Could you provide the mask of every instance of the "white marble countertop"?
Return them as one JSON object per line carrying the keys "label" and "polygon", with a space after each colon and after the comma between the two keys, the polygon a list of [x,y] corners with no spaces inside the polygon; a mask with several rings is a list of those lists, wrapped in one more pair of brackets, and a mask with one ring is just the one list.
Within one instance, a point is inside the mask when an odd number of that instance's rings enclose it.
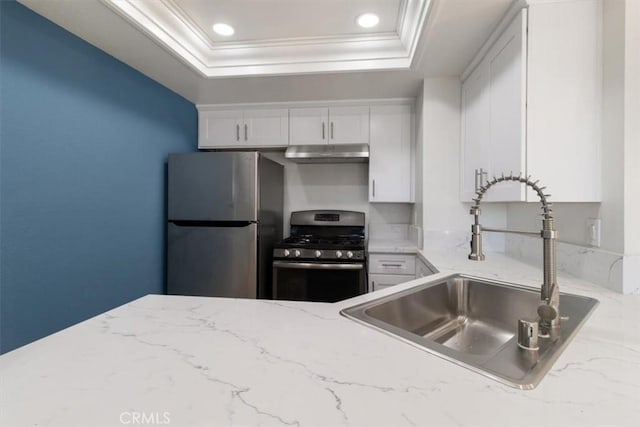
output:
{"label": "white marble countertop", "polygon": [[[11,352],[0,356],[1,399],[0,426],[113,426],[149,424],[179,426],[446,426],[468,425],[485,426],[543,425],[547,426],[640,425],[640,296],[623,296],[574,278],[560,275],[560,290],[599,298],[600,305],[537,388],[529,392],[511,388],[338,315],[341,308],[422,283],[424,278],[336,304],[286,302],[149,295]],[[539,286],[541,271],[491,252],[484,263],[468,262],[464,253],[424,252],[425,256],[444,274],[456,271]]]}

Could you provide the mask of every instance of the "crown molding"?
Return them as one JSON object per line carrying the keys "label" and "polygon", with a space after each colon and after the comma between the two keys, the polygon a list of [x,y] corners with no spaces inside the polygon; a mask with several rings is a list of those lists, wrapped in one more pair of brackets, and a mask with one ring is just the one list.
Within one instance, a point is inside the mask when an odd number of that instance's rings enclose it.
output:
{"label": "crown molding", "polygon": [[196,104],[197,111],[221,111],[233,109],[271,109],[308,108],[366,106],[393,105],[409,105],[413,107],[417,98],[373,98],[371,99],[324,100],[300,101],[272,102],[243,103],[207,104]]}
{"label": "crown molding", "polygon": [[133,0],[100,0],[107,6],[176,57],[201,75],[208,78],[240,76],[271,75],[376,70],[409,69],[412,64],[417,45],[422,33],[433,0],[402,0],[396,32],[391,32],[363,35],[294,38],[238,42],[215,42],[190,18],[174,0],[137,1]]}

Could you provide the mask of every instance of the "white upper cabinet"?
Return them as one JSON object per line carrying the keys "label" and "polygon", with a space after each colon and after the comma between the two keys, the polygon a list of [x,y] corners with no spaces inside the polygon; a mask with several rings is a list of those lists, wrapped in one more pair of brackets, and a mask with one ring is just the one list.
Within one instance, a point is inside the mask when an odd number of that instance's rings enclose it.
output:
{"label": "white upper cabinet", "polygon": [[396,105],[392,106],[371,106],[371,123],[369,173],[369,202],[413,202],[413,167],[412,118],[411,105]]}
{"label": "white upper cabinet", "polygon": [[289,130],[288,125],[288,109],[257,109],[255,110],[245,110],[243,115],[244,121],[245,143],[250,146],[271,147],[288,146],[288,134]]}
{"label": "white upper cabinet", "polygon": [[[488,176],[498,175],[502,173],[518,173],[526,170],[526,142],[524,136],[525,127],[526,77],[526,30],[526,10],[522,10],[499,38],[488,53],[485,66],[488,73],[488,83],[491,92],[488,101],[490,118],[489,123],[489,135],[487,151],[491,154],[488,165]],[[498,201],[525,200],[526,191],[522,183],[508,182],[495,187],[487,196],[487,200]]]}
{"label": "white upper cabinet", "polygon": [[236,148],[259,147],[282,147],[288,145],[288,109],[251,109],[249,110],[225,110],[199,111],[199,148]]}
{"label": "white upper cabinet", "polygon": [[237,146],[241,144],[242,110],[228,110],[226,111],[199,111],[199,127],[198,144],[199,148],[217,147],[224,146]]}
{"label": "white upper cabinet", "polygon": [[[523,173],[547,187],[553,202],[588,202],[601,200],[600,146],[601,142],[600,121],[602,64],[599,51],[601,8],[599,0],[585,0],[578,2],[538,2],[518,12],[512,21],[492,43],[462,85],[461,158],[461,200],[470,202],[478,188],[494,175]],[[502,183],[492,188],[485,196],[486,201],[538,201],[538,196],[519,183]]]}
{"label": "white upper cabinet", "polygon": [[290,145],[350,144],[369,143],[369,106],[356,106],[354,107],[307,108],[290,108]]}
{"label": "white upper cabinet", "polygon": [[292,108],[290,111],[290,145],[316,145],[327,144],[328,140],[328,126],[329,119],[328,112],[328,108]]}
{"label": "white upper cabinet", "polygon": [[480,179],[485,179],[489,172],[489,162],[490,158],[488,146],[490,131],[490,118],[489,95],[486,90],[488,79],[488,70],[483,61],[466,80],[462,86],[462,99],[461,136],[463,141],[462,160],[462,200],[469,200],[473,198],[480,183]]}
{"label": "white upper cabinet", "polygon": [[334,107],[329,109],[329,144],[365,144],[369,143],[369,133],[370,129],[369,124],[369,106],[359,106],[355,107]]}

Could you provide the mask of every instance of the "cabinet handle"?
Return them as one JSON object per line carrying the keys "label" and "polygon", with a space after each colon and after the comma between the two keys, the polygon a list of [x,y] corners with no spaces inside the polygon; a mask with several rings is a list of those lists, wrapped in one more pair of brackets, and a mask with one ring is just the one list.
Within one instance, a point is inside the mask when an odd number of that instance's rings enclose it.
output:
{"label": "cabinet handle", "polygon": [[385,267],[402,267],[403,265],[404,264],[390,263],[382,263],[382,266]]}
{"label": "cabinet handle", "polygon": [[240,139],[240,125],[238,124],[236,124],[236,140],[239,141]]}
{"label": "cabinet handle", "polygon": [[248,125],[246,124],[244,124],[244,138],[246,142],[248,138]]}
{"label": "cabinet handle", "polygon": [[372,197],[375,198],[375,193],[376,193],[375,189],[376,189],[375,183],[375,179],[373,179],[372,182]]}
{"label": "cabinet handle", "polygon": [[322,122],[322,138],[324,141],[325,137],[325,122]]}
{"label": "cabinet handle", "polygon": [[331,122],[331,127],[330,131],[331,135],[331,139],[334,139],[334,124],[335,123]]}

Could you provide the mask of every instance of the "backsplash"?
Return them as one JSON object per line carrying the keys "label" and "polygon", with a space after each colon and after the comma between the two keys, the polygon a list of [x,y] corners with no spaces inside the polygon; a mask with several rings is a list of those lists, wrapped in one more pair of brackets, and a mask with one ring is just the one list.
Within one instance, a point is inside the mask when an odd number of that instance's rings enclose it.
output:
{"label": "backsplash", "polygon": [[[469,251],[470,247],[471,231],[429,230],[424,230],[424,249],[431,250],[462,250]],[[486,252],[505,252],[505,238],[503,234],[499,233],[483,233],[483,247]]]}
{"label": "backsplash", "polygon": [[403,203],[377,203],[369,205],[369,216],[368,220],[369,224],[386,224],[395,225],[399,224],[404,225],[411,224],[413,212],[413,204]]}
{"label": "backsplash", "polygon": [[373,240],[393,242],[409,242],[416,246],[415,247],[420,248],[420,243],[422,240],[422,231],[420,228],[413,225],[404,223],[396,224],[370,223],[369,230],[369,240]]}
{"label": "backsplash", "polygon": [[[624,294],[640,294],[640,267],[640,257],[625,257],[621,254],[607,251],[601,249],[582,246],[561,242],[557,242],[557,269]],[[516,235],[507,235],[505,254],[522,261],[537,266],[542,266],[542,240],[532,237]],[[632,283],[636,285],[623,288],[623,277],[625,284]],[[630,279],[633,275],[637,280]]]}

